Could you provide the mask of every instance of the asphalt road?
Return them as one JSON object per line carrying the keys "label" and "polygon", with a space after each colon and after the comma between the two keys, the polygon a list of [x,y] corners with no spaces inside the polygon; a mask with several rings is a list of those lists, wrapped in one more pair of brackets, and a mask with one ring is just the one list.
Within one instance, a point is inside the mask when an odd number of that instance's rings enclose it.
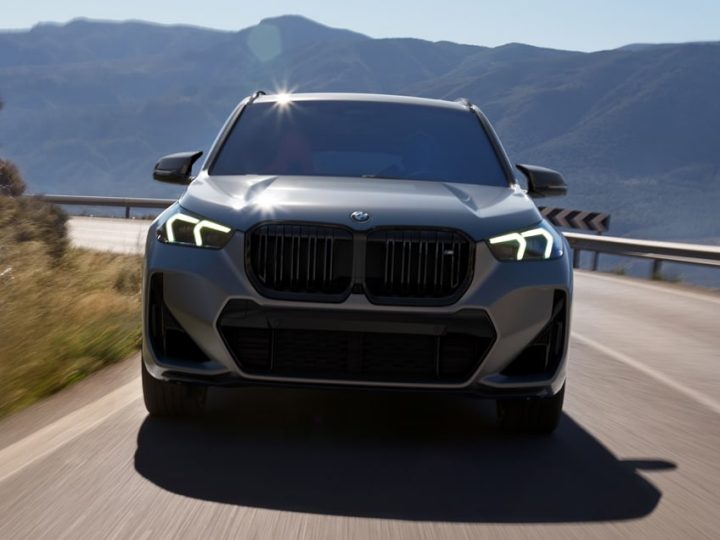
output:
{"label": "asphalt road", "polygon": [[122,253],[143,253],[149,221],[143,220],[132,220],[116,218],[72,217],[68,223],[68,230],[73,244],[79,247]]}
{"label": "asphalt road", "polygon": [[404,538],[719,538],[720,529],[720,296],[676,286],[577,272],[565,414],[557,433],[548,440],[505,436],[495,428],[492,403],[447,397],[355,392],[291,390],[218,390],[210,395],[211,412],[201,421],[150,420],[146,415],[140,393],[138,357],[115,365],[55,396],[0,423],[0,538]]}

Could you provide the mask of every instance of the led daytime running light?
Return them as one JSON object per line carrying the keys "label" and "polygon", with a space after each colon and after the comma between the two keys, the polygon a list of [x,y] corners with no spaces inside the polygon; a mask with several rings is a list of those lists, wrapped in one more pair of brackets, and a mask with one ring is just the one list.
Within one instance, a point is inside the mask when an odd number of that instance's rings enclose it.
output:
{"label": "led daytime running light", "polygon": [[193,232],[195,242],[197,246],[202,246],[202,235],[201,233],[203,229],[209,229],[217,231],[222,233],[226,233],[230,232],[230,228],[207,220],[203,220],[195,225]]}
{"label": "led daytime running light", "polygon": [[175,221],[183,221],[190,224],[198,224],[200,220],[191,216],[186,215],[178,213],[169,218],[165,224],[165,228],[168,242],[175,243],[176,239],[174,234],[173,225]]}
{"label": "led daytime running light", "polygon": [[195,245],[199,247],[203,247],[202,230],[208,229],[224,233],[228,233],[232,230],[230,228],[207,220],[200,220],[194,217],[180,213],[177,213],[169,218],[165,225],[165,229],[168,243],[176,243],[176,238],[174,233],[173,226],[176,221],[182,221],[194,225],[193,234]]}
{"label": "led daytime running light", "polygon": [[551,256],[554,243],[554,239],[550,232],[542,228],[538,228],[520,233],[510,233],[490,239],[489,243],[493,245],[502,243],[513,242],[517,244],[518,248],[516,256],[516,260],[521,261],[525,254],[527,246],[526,238],[531,238],[537,236],[543,236],[546,242],[543,259],[547,259]]}
{"label": "led daytime running light", "polygon": [[520,233],[511,233],[490,239],[490,244],[496,244],[510,242],[516,242],[518,245],[518,249],[516,257],[517,260],[522,260],[526,249],[527,242]]}

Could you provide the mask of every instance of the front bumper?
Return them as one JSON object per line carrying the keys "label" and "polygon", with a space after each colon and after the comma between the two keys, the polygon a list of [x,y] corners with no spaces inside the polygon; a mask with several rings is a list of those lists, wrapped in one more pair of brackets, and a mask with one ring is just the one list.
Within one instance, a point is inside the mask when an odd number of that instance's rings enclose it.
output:
{"label": "front bumper", "polygon": [[[483,243],[477,245],[473,280],[465,293],[454,305],[438,307],[382,306],[371,304],[363,294],[353,294],[342,304],[275,300],[259,296],[244,272],[244,236],[238,231],[223,250],[212,250],[164,244],[155,240],[155,230],[152,226],[147,241],[144,288],[143,357],[150,374],[161,379],[224,385],[285,385],[377,387],[445,391],[462,391],[486,396],[551,395],[560,390],[565,378],[565,355],[569,330],[572,271],[568,255],[549,261],[498,263]],[[224,328],[231,319],[235,327],[313,332],[330,331],[417,335],[418,339],[460,333],[483,339],[486,347],[476,354],[470,370],[444,377],[418,376],[407,377],[396,373],[339,373],[317,377],[307,373],[280,373],[258,368],[240,359]],[[173,320],[191,340],[190,346],[170,354],[158,344],[151,308],[158,280],[161,284],[161,301]],[[551,326],[555,335],[555,357],[542,369],[517,369],[519,359],[548,334]],[[561,323],[561,334],[557,335],[557,321]],[[424,356],[420,347],[415,356]]]}

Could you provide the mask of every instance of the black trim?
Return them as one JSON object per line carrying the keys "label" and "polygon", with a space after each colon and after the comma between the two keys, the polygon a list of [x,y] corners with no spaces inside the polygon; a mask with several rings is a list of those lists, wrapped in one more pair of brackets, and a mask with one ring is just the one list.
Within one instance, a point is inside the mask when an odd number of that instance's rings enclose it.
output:
{"label": "black trim", "polygon": [[195,162],[203,155],[203,151],[192,151],[190,152],[184,152],[167,155],[161,158],[156,164],[153,171],[153,176],[154,180],[167,183],[186,185],[192,181],[192,168]]}
{"label": "black trim", "polygon": [[[252,257],[253,253],[251,247],[253,235],[258,229],[271,225],[301,226],[340,230],[349,235],[354,249],[356,232],[348,227],[336,224],[332,224],[313,222],[276,220],[259,222],[252,226],[245,234],[244,259],[244,270],[251,283],[258,293],[267,298],[282,300],[314,302],[341,303],[347,299],[351,293],[354,284],[353,275],[349,276],[348,286],[341,293],[311,293],[274,290],[263,285],[256,275],[252,267]],[[353,263],[351,260],[351,269]]]}
{"label": "black trim", "polygon": [[496,340],[496,331],[487,313],[480,309],[462,309],[452,314],[420,313],[395,313],[333,309],[282,308],[262,306],[250,300],[231,300],[225,306],[217,322],[217,329],[226,347],[241,370],[248,374],[293,379],[339,380],[365,382],[436,384],[466,382],[477,370]]}
{"label": "black trim", "polygon": [[349,385],[325,381],[321,382],[287,381],[267,379],[251,379],[230,374],[213,375],[191,374],[179,371],[168,370],[163,372],[163,376],[173,381],[227,388],[266,388],[296,390],[301,389],[306,390],[336,392],[361,392],[427,394],[462,396],[485,399],[532,398],[550,397],[554,394],[551,383],[544,382],[536,386],[515,388],[501,388],[482,385],[474,385],[458,388],[449,388],[425,386],[407,386],[377,385],[364,384],[360,382]]}
{"label": "black trim", "polygon": [[[352,294],[365,294],[369,302],[376,305],[417,306],[447,306],[456,303],[467,291],[474,277],[476,242],[462,230],[445,227],[403,226],[380,226],[364,231],[358,231],[343,225],[319,222],[276,220],[269,220],[255,224],[245,234],[244,257],[244,268],[249,280],[257,292],[265,297],[278,300],[332,303],[342,303]],[[338,229],[351,235],[353,245],[351,266],[352,272],[347,288],[340,293],[311,293],[274,290],[263,285],[256,275],[252,267],[252,241],[254,231],[269,225],[301,226]],[[451,295],[440,297],[409,297],[373,295],[367,282],[366,270],[367,261],[365,256],[369,237],[375,234],[388,231],[409,231],[442,232],[456,235],[464,239],[468,247],[468,260],[463,281]]]}
{"label": "black trim", "polygon": [[445,227],[403,226],[389,226],[377,226],[367,231],[365,241],[368,242],[368,238],[374,234],[390,231],[442,232],[459,236],[464,239],[468,247],[468,259],[464,278],[451,295],[440,297],[409,297],[374,295],[370,293],[371,289],[368,285],[365,272],[366,260],[363,265],[362,283],[367,297],[370,302],[376,305],[432,306],[440,307],[455,304],[466,292],[474,277],[476,242],[462,230]]}
{"label": "black trim", "polygon": [[500,162],[503,169],[509,186],[515,186],[517,183],[510,160],[504,148],[491,123],[482,110],[472,103],[468,102],[469,109],[473,112],[480,122],[494,149],[497,157]]}
{"label": "black trim", "polygon": [[154,273],[149,277],[148,300],[146,304],[147,327],[149,342],[154,355],[164,363],[178,363],[197,364],[209,362],[210,358],[206,355],[172,314],[164,301],[164,277],[162,273]]}
{"label": "black trim", "polygon": [[247,97],[239,103],[231,114],[226,123],[215,144],[211,150],[204,165],[202,170],[207,171],[209,175],[212,175],[212,170],[218,155],[221,151],[242,114],[247,106],[254,102],[257,98],[267,94],[263,91],[259,90]]}
{"label": "black trim", "polygon": [[553,301],[551,316],[549,321],[538,334],[527,346],[500,374],[509,377],[550,377],[556,372],[566,352],[568,332],[568,323],[567,294],[561,290],[554,290]]}

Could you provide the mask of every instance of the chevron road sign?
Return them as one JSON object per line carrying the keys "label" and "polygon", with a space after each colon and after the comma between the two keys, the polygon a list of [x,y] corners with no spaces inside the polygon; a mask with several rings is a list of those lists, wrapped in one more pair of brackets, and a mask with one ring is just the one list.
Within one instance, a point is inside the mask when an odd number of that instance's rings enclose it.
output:
{"label": "chevron road sign", "polygon": [[542,215],[554,225],[560,227],[591,231],[601,233],[607,231],[609,227],[610,215],[605,213],[556,208],[542,207],[538,207]]}

